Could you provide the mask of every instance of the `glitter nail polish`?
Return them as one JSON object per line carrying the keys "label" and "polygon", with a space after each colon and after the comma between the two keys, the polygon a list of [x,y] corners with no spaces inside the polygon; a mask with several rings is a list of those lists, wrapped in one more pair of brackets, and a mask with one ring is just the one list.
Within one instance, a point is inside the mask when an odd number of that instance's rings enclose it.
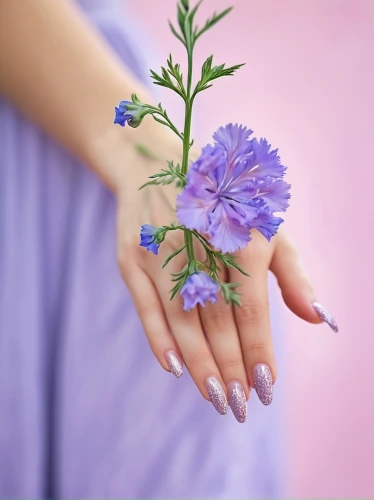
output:
{"label": "glitter nail polish", "polygon": [[321,304],[317,302],[313,302],[313,307],[317,313],[318,315],[323,321],[327,323],[334,332],[338,332],[338,326],[335,320],[331,315]]}
{"label": "glitter nail polish", "polygon": [[165,358],[171,373],[177,378],[178,378],[183,374],[183,370],[182,366],[183,366],[177,354],[173,351],[167,351],[165,354]]}
{"label": "glitter nail polish", "polygon": [[269,368],[266,364],[261,364],[254,365],[253,371],[254,383],[257,394],[260,400],[264,405],[268,405],[272,402],[273,396],[273,384],[271,372]]}
{"label": "glitter nail polish", "polygon": [[246,396],[243,388],[239,381],[232,381],[227,385],[228,393],[228,400],[232,411],[234,415],[238,422],[243,423],[245,422],[247,415],[247,405]]}
{"label": "glitter nail polish", "polygon": [[219,414],[224,415],[227,413],[228,404],[225,393],[220,383],[214,376],[207,378],[206,383],[207,389],[210,400],[215,408]]}

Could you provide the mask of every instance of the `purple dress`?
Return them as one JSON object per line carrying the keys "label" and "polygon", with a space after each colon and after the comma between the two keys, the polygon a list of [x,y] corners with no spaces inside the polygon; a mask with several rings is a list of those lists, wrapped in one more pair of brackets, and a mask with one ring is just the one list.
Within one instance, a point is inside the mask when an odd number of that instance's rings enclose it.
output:
{"label": "purple dress", "polygon": [[[279,403],[281,399],[278,383],[273,406],[263,407],[254,393],[249,403],[248,421],[239,425],[230,412],[224,417],[217,414],[211,404],[201,397],[187,373],[178,380],[160,368],[149,348],[131,299],[117,269],[115,245],[115,205],[113,197],[92,174],[5,100],[0,101],[0,498],[37,499],[214,498],[221,499],[277,498],[281,496],[280,482]],[[131,36],[124,31],[125,20],[115,1],[80,1],[82,8],[137,76],[143,78],[143,68],[139,68]]]}

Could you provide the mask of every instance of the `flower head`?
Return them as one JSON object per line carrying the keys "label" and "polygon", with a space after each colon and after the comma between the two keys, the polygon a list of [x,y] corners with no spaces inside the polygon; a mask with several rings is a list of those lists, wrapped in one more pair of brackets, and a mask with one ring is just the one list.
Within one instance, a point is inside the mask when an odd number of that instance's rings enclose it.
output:
{"label": "flower head", "polygon": [[198,304],[204,307],[207,300],[209,300],[213,305],[217,300],[217,294],[220,288],[218,284],[204,272],[200,272],[190,275],[180,292],[184,300],[184,305],[183,309],[188,311],[193,308]]}
{"label": "flower head", "polygon": [[242,249],[250,240],[250,228],[257,228],[268,240],[276,233],[282,219],[272,216],[274,212],[285,211],[288,206],[290,185],[281,180],[286,169],[281,163],[276,150],[271,150],[266,139],[250,139],[252,131],[242,126],[230,124],[225,127],[221,127],[213,136],[215,143],[204,148],[200,157],[190,168],[187,175],[187,185],[177,198],[177,213],[180,221],[188,228],[206,235],[213,246],[225,253]]}
{"label": "flower head", "polygon": [[141,226],[141,230],[140,237],[141,237],[140,246],[145,247],[148,251],[152,251],[156,255],[158,254],[158,250],[160,246],[161,241],[159,241],[158,234],[160,229],[154,226],[147,224]]}
{"label": "flower head", "polygon": [[144,117],[151,112],[150,108],[146,105],[142,104],[134,95],[133,97],[133,101],[121,101],[118,107],[115,107],[115,116],[114,123],[122,126],[122,127],[126,125],[126,123],[130,126],[134,128],[138,127],[141,123]]}

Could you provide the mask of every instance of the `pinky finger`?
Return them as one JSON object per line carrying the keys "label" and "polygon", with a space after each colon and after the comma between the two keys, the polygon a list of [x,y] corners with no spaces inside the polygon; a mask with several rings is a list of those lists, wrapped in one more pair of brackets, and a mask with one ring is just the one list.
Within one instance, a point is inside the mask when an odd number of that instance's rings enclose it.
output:
{"label": "pinky finger", "polygon": [[291,311],[301,318],[311,323],[317,323],[326,322],[336,333],[338,330],[337,323],[331,315],[321,304],[316,301],[312,287],[300,262],[296,249],[284,233],[279,233],[270,268],[276,277],[279,285],[281,289],[284,301]]}
{"label": "pinky finger", "polygon": [[135,303],[136,308],[152,351],[162,367],[178,378],[183,374],[183,359],[172,335],[164,313],[162,304],[155,288],[151,280],[139,267],[136,272],[132,269],[130,280],[128,276],[124,277]]}

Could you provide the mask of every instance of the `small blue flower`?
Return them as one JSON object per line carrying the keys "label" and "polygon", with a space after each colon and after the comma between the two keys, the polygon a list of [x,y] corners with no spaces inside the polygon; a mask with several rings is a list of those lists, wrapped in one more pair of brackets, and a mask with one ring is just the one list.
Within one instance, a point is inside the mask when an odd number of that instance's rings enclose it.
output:
{"label": "small blue flower", "polygon": [[156,255],[158,254],[158,250],[160,246],[160,242],[157,242],[157,235],[160,229],[154,226],[147,224],[141,226],[141,230],[140,237],[141,237],[140,246],[145,247],[148,251],[152,251]]}
{"label": "small blue flower", "polygon": [[152,110],[148,105],[142,104],[136,96],[133,96],[133,101],[121,101],[118,107],[115,107],[115,116],[114,123],[119,125],[123,127],[127,124],[132,127],[135,128],[139,126],[146,115],[152,112]]}
{"label": "small blue flower", "polygon": [[132,115],[131,113],[127,111],[127,105],[132,103],[129,101],[121,101],[118,107],[115,107],[115,111],[116,115],[114,120],[114,124],[118,124],[124,127],[128,121],[132,119]]}
{"label": "small blue flower", "polygon": [[198,304],[204,307],[207,300],[209,300],[212,304],[218,301],[217,294],[220,288],[218,284],[203,271],[190,275],[180,292],[184,300],[184,310],[188,311],[195,307]]}

